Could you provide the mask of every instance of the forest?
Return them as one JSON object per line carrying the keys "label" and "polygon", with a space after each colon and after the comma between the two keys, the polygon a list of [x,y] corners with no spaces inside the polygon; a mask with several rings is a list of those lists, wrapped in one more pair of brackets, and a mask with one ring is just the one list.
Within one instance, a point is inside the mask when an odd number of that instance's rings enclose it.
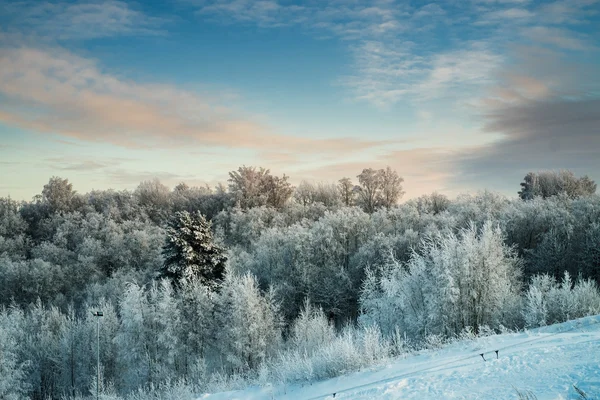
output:
{"label": "forest", "polygon": [[100,190],[79,194],[67,179],[53,176],[31,201],[0,199],[0,399],[93,398],[98,390],[103,399],[193,398],[201,393],[257,384],[303,382],[341,375],[419,349],[437,346],[461,338],[521,330],[600,313],[600,200],[594,180],[565,171],[540,171],[527,174],[511,198],[487,190],[450,199],[438,192],[401,202],[403,180],[395,170],[366,168],[359,175],[332,183],[302,182],[294,188],[286,175],[274,176],[268,169],[244,166],[230,172],[227,185],[192,187],[182,183],[171,189],[156,180],[141,182],[134,191]]}

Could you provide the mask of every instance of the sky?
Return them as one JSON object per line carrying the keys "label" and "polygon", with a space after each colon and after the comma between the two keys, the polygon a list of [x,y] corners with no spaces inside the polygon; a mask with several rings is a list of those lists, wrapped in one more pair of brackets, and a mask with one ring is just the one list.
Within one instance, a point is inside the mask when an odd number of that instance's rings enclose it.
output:
{"label": "sky", "polygon": [[243,165],[268,167],[275,175],[287,174],[291,181],[334,182],[344,177],[356,178],[363,168],[393,167],[404,179],[405,200],[436,191],[452,196],[487,189],[515,197],[527,171],[569,169],[600,182],[600,0],[450,0],[437,2],[388,0],[274,0],[58,1],[0,1],[0,195],[29,201],[53,175],[69,179],[80,194],[95,189],[133,189],[142,181],[156,178],[171,188],[180,182],[196,185],[226,183],[229,172]]}

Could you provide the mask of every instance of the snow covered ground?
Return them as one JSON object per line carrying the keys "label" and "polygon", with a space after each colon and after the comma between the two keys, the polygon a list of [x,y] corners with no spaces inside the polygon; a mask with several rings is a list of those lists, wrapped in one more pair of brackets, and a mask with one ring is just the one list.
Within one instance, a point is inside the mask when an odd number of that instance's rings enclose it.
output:
{"label": "snow covered ground", "polygon": [[[201,400],[223,400],[246,399],[255,400],[286,399],[290,400],[333,399],[517,399],[515,389],[530,390],[540,399],[578,399],[572,384],[576,385],[594,399],[600,399],[600,315],[514,334],[506,334],[455,343],[436,351],[426,351],[400,359],[393,360],[389,364],[328,380],[309,384],[266,387],[250,387],[244,390],[201,395]],[[479,353],[484,353],[485,362]],[[497,359],[495,350],[499,350]]]}

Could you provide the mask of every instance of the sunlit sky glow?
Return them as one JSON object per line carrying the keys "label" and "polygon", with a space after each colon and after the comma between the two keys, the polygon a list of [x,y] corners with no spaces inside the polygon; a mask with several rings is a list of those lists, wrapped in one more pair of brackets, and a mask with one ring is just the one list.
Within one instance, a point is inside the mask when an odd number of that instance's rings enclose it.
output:
{"label": "sunlit sky glow", "polygon": [[486,188],[515,196],[520,181],[529,170],[568,168],[600,181],[600,2],[596,0],[454,0],[438,2],[379,0],[290,1],[282,0],[173,0],[162,2],[84,1],[0,1],[0,195],[30,200],[53,175],[69,178],[79,192],[105,188],[134,189],[140,181],[156,177],[171,187],[182,181],[195,186],[227,181],[227,172],[241,165],[258,165],[290,176],[294,184],[302,180],[335,181],[345,176],[353,178],[365,167],[393,167],[405,178],[406,199],[436,190],[449,195]]}

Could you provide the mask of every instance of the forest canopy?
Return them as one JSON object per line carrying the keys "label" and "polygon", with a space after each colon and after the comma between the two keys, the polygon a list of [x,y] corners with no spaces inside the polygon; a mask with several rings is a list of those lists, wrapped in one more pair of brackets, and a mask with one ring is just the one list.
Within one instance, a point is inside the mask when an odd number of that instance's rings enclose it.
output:
{"label": "forest canopy", "polygon": [[[156,180],[142,182],[134,191],[98,190],[82,194],[65,178],[53,177],[30,202],[0,197],[0,354],[0,370],[5,382],[0,387],[0,398],[35,398],[86,395],[99,383],[104,393],[125,395],[178,380],[197,388],[215,387],[237,377],[294,381],[332,376],[400,351],[400,337],[414,345],[431,342],[431,335],[442,338],[544,325],[600,311],[600,200],[593,180],[565,171],[531,172],[524,179],[517,199],[486,191],[450,199],[437,192],[401,203],[403,178],[394,170],[365,168],[353,180],[345,176],[336,182],[305,182],[293,188],[287,176],[273,176],[268,169],[243,166],[230,173],[227,185],[192,187],[182,183],[171,189]],[[92,311],[103,310],[100,326],[101,383],[95,382],[95,320]]]}

